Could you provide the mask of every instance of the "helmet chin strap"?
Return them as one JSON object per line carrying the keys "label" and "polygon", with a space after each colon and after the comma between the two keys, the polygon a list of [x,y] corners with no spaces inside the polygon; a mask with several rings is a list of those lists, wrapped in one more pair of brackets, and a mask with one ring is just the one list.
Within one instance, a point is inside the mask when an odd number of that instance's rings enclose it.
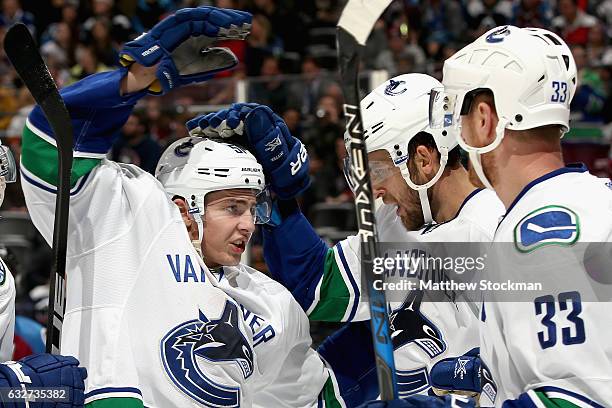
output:
{"label": "helmet chin strap", "polygon": [[193,218],[197,225],[198,233],[198,239],[196,240],[192,240],[192,245],[193,243],[194,248],[203,260],[204,258],[201,247],[202,243],[203,235],[204,224],[203,226],[202,216],[198,214],[194,214]]}
{"label": "helmet chin strap", "polygon": [[481,154],[474,151],[469,151],[469,158],[476,173],[478,177],[484,186],[488,189],[493,190],[493,187],[484,173],[481,162]]}
{"label": "helmet chin strap", "polygon": [[495,140],[487,146],[481,147],[474,147],[467,144],[463,138],[459,135],[457,139],[459,146],[468,152],[471,163],[478,177],[485,187],[489,189],[494,190],[492,185],[486,176],[483,169],[481,161],[481,155],[492,151],[500,145],[504,137],[505,129],[509,121],[503,118],[500,118],[495,130]]}
{"label": "helmet chin strap", "polygon": [[427,190],[437,182],[440,178],[445,169],[448,159],[448,148],[440,148],[440,167],[437,173],[431,180],[424,184],[420,185],[415,184],[411,179],[407,164],[401,169],[401,173],[405,181],[409,187],[418,192],[423,215],[425,224],[433,223],[433,219],[430,205]]}

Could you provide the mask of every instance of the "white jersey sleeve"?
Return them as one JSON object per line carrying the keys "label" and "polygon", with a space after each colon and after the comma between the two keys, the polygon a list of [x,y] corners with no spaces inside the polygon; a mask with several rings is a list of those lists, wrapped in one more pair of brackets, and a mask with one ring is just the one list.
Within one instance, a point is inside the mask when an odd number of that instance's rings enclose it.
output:
{"label": "white jersey sleeve", "polygon": [[[599,179],[589,174],[584,167],[568,167],[551,173],[529,184],[510,207],[496,234],[495,244],[504,250],[505,259],[512,259],[513,278],[522,280],[523,265],[531,265],[526,270],[540,269],[542,289],[531,295],[529,291],[521,294],[522,301],[494,301],[498,295],[491,293],[485,302],[481,316],[481,353],[483,361],[489,368],[497,385],[496,406],[501,406],[505,400],[517,398],[521,393],[528,392],[535,406],[586,406],[597,407],[608,406],[612,399],[612,328],[610,323],[611,299],[595,301],[588,272],[582,260],[589,243],[612,243],[612,183],[607,179]],[[507,271],[502,264],[498,270]]]}
{"label": "white jersey sleeve", "polygon": [[4,262],[0,258],[0,361],[8,361],[12,359],[14,344],[13,344],[15,320],[15,296],[16,296],[14,279],[10,271]]}

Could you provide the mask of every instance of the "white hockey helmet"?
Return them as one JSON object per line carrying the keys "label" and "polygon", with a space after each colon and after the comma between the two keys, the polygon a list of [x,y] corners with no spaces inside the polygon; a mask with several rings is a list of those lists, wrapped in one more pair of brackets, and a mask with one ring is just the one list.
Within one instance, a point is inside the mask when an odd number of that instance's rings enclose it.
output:
{"label": "white hockey helmet", "polygon": [[488,90],[492,92],[499,121],[495,140],[487,146],[475,147],[468,145],[461,136],[460,131],[456,133],[459,145],[469,153],[474,167],[484,184],[491,187],[482,170],[479,155],[495,149],[502,141],[505,129],[525,130],[547,125],[561,125],[563,133],[569,130],[569,106],[577,87],[577,69],[570,49],[559,36],[547,30],[536,28],[520,28],[513,26],[501,26],[489,31],[445,61],[443,71],[443,89],[432,92],[430,106],[430,125],[435,128],[460,128],[461,115],[469,112],[473,91]]}
{"label": "white hockey helmet", "polygon": [[15,161],[11,152],[7,146],[3,146],[0,141],[0,206],[3,202],[5,189],[7,183],[15,182],[17,175],[17,167]]}
{"label": "white hockey helmet", "polygon": [[[457,139],[450,128],[432,128],[429,123],[429,102],[432,89],[440,89],[442,85],[439,81],[432,77],[424,74],[412,73],[397,76],[380,85],[364,98],[360,103],[367,153],[382,149],[387,150],[395,166],[400,168],[402,176],[410,188],[418,191],[426,224],[432,221],[432,217],[426,190],[437,182],[444,170],[448,159],[448,154],[457,144]],[[421,132],[425,132],[431,134],[435,142],[437,149],[440,154],[440,168],[435,176],[427,183],[420,185],[415,184],[411,179],[407,165],[408,157],[408,146],[413,137]],[[350,152],[350,137],[345,132],[345,146]],[[377,163],[370,161],[370,172],[376,173]],[[344,169],[349,168],[348,159]]]}
{"label": "white hockey helmet", "polygon": [[170,198],[177,196],[183,197],[186,201],[190,211],[199,227],[199,240],[202,240],[203,228],[201,217],[205,214],[205,198],[208,193],[221,190],[238,189],[252,189],[258,191],[257,198],[258,202],[254,216],[255,223],[264,223],[270,220],[271,206],[267,191],[262,167],[251,153],[239,146],[232,144],[199,137],[187,137],[178,140],[170,145],[163,153],[156,168],[155,177],[160,181]]}

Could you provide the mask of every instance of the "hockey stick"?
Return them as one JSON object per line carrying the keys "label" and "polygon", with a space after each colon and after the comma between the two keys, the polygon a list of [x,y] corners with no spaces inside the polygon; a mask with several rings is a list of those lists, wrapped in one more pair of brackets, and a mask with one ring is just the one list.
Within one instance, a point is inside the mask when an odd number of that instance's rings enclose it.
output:
{"label": "hockey stick", "polygon": [[350,152],[353,178],[356,184],[355,195],[359,234],[362,240],[361,259],[368,292],[372,334],[381,400],[391,400],[397,398],[397,386],[392,343],[389,330],[389,319],[386,300],[384,291],[374,289],[374,280],[383,280],[383,275],[375,276],[373,270],[373,260],[377,255],[377,237],[374,213],[374,201],[368,169],[368,161],[360,109],[360,99],[358,81],[359,66],[366,41],[376,21],[392,0],[349,0],[342,13],[337,28],[337,48],[342,88],[345,100],[344,111],[347,118],[346,129],[351,139]]}
{"label": "hockey stick", "polygon": [[54,133],[57,147],[59,161],[58,180],[58,192],[56,196],[53,243],[54,262],[50,277],[50,300],[46,338],[46,351],[55,354],[60,354],[60,340],[66,301],[65,275],[70,189],[70,179],[72,164],[73,135],[70,117],[65,105],[29,31],[24,24],[16,24],[9,29],[4,40],[4,46],[6,54],[37,103],[42,109]]}

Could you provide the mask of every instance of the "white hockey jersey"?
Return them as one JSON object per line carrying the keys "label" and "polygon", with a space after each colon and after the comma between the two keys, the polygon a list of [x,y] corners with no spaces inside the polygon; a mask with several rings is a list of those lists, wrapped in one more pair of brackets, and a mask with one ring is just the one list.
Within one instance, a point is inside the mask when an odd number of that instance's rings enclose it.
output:
{"label": "white hockey jersey", "polygon": [[14,337],[15,315],[15,298],[16,294],[14,278],[5,263],[0,258],[0,362],[12,360],[14,345],[13,341]]}
{"label": "white hockey jersey", "polygon": [[264,274],[243,264],[237,266],[217,268],[212,272],[218,279],[218,286],[239,303],[245,321],[252,333],[254,350],[258,364],[251,386],[256,390],[253,395],[253,406],[262,408],[317,407],[321,393],[329,378],[328,370],[316,351],[311,348],[310,326],[306,314],[286,288]]}
{"label": "white hockey jersey", "polygon": [[[75,356],[88,371],[86,382],[86,403],[107,398],[135,398],[152,408],[211,406],[222,407],[250,407],[252,396],[248,383],[258,369],[253,352],[253,335],[243,319],[239,305],[215,285],[216,281],[193,248],[177,207],[169,200],[157,180],[139,168],[104,160],[78,181],[71,194],[67,262],[67,303],[61,343],[61,353]],[[29,212],[35,225],[49,243],[52,239],[55,187],[37,176],[38,168],[22,165],[22,183]],[[30,123],[24,134],[24,143],[33,143],[37,131]]]}
{"label": "white hockey jersey", "polygon": [[[488,295],[481,316],[481,357],[491,371],[497,386],[496,406],[501,406],[505,400],[517,398],[521,393],[528,392],[535,406],[545,406],[548,399],[562,406],[599,407],[612,405],[612,348],[611,299],[596,302],[589,283],[583,260],[587,243],[612,243],[612,181],[591,176],[585,167],[568,167],[544,175],[527,185],[509,208],[495,235],[495,245],[502,250],[505,262],[498,269],[515,279],[530,278],[524,274],[540,273],[544,291],[531,296],[528,292],[520,294],[522,302],[493,301],[495,293]],[[597,271],[609,285],[612,269]],[[611,262],[608,252],[607,266]]]}
{"label": "white hockey jersey", "polygon": [[[425,294],[418,315],[407,309],[415,299],[416,292],[412,291],[403,302],[391,302],[392,312],[390,317],[399,334],[394,337],[394,353],[400,397],[421,393],[425,394],[430,387],[429,370],[439,359],[461,355],[479,345],[477,312],[473,311],[474,307],[465,302],[428,302]],[[455,218],[444,223],[431,225],[419,231],[407,231],[396,214],[396,206],[383,205],[376,211],[376,218],[380,242],[408,243],[413,242],[491,242],[498,222],[504,211],[503,205],[492,190],[476,190],[465,199]],[[316,320],[357,321],[369,319],[368,303],[361,299],[361,284],[360,237],[351,236],[335,245],[333,249],[333,261],[321,278],[315,292],[314,300],[308,309],[309,318]],[[398,295],[387,292],[387,298]]]}

